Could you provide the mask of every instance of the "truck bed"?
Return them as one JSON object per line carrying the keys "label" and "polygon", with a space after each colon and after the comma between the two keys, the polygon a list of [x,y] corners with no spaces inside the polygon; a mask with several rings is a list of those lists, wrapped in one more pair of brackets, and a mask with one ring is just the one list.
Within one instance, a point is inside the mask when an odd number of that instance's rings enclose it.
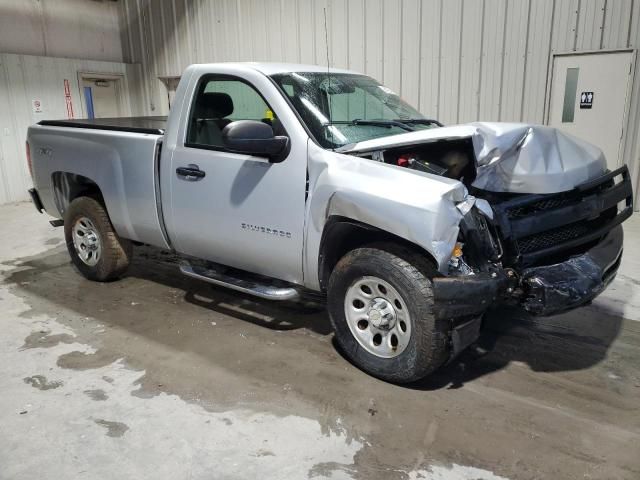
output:
{"label": "truck bed", "polygon": [[38,125],[105,130],[163,135],[166,128],[167,116],[148,116],[146,117],[128,117],[108,118],[86,119],[62,120],[41,120]]}
{"label": "truck bed", "polygon": [[158,212],[159,190],[158,180],[160,147],[163,137],[165,119],[161,117],[144,117],[140,118],[120,118],[112,119],[43,121],[29,128],[28,135],[33,170],[34,182],[45,210],[55,218],[63,218],[67,204],[59,199],[68,198],[68,189],[76,183],[76,177],[81,177],[97,186],[103,198],[115,230],[121,237],[165,248],[167,243],[162,230],[160,213]]}

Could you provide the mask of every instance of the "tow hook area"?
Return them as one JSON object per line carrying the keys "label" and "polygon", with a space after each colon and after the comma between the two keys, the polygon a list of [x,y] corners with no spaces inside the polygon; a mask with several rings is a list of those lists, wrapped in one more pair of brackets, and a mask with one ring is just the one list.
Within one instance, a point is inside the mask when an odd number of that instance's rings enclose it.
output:
{"label": "tow hook area", "polygon": [[479,338],[482,321],[482,316],[480,315],[455,326],[451,331],[450,337],[451,351],[447,364],[455,359],[459,354]]}
{"label": "tow hook area", "polygon": [[519,282],[517,273],[510,269],[495,269],[495,270],[472,275],[437,277],[433,278],[434,310],[436,318],[447,319],[473,316],[482,314],[493,304],[498,303],[508,297],[516,294]]}
{"label": "tow hook area", "polygon": [[493,271],[470,275],[439,277],[433,278],[434,305],[435,318],[451,320],[453,324],[450,335],[451,349],[450,362],[461,352],[477,340],[480,334],[483,313],[493,304],[504,302],[520,294],[518,274],[510,269],[496,269]]}

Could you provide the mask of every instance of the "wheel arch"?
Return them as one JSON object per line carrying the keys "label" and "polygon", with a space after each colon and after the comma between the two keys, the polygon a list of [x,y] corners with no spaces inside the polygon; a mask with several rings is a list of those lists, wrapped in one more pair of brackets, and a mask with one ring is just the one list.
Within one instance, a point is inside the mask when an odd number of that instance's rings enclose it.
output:
{"label": "wheel arch", "polygon": [[321,238],[318,261],[318,278],[321,290],[326,291],[330,275],[339,260],[350,251],[367,245],[389,243],[421,255],[437,270],[438,263],[432,253],[420,246],[401,237],[371,225],[346,217],[334,215],[327,220]]}
{"label": "wheel arch", "polygon": [[54,200],[57,209],[61,217],[63,217],[70,203],[77,198],[84,196],[88,196],[94,198],[106,207],[102,191],[99,186],[94,180],[82,175],[69,172],[57,171],[52,173],[52,180]]}

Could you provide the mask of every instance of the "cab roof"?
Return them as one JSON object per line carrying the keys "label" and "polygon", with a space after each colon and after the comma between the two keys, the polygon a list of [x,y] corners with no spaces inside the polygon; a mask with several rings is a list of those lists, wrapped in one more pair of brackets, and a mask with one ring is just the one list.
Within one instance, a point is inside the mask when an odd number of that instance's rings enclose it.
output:
{"label": "cab roof", "polygon": [[[226,62],[224,63],[209,64],[212,65],[221,65],[248,68],[256,70],[268,76],[281,73],[304,72],[315,72],[320,73],[327,72],[327,66],[305,64],[287,63],[255,62]],[[359,74],[359,72],[331,67],[329,72],[334,73]]]}

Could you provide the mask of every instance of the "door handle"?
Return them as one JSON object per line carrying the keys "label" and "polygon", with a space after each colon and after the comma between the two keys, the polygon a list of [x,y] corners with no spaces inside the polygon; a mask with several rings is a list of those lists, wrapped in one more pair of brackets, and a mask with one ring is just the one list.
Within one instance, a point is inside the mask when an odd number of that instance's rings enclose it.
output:
{"label": "door handle", "polygon": [[188,181],[196,181],[200,180],[206,176],[205,172],[199,169],[198,165],[190,165],[186,167],[178,167],[176,170],[177,175],[182,178]]}

